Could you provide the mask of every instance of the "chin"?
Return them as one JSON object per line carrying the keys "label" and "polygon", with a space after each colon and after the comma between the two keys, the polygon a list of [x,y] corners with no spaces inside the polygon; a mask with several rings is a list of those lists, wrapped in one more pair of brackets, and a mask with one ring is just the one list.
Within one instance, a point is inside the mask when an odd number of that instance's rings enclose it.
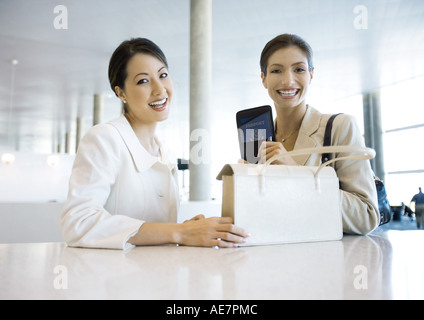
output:
{"label": "chin", "polygon": [[155,121],[159,122],[162,122],[168,119],[169,117],[169,110],[165,110],[167,111],[162,111],[156,118],[158,119]]}

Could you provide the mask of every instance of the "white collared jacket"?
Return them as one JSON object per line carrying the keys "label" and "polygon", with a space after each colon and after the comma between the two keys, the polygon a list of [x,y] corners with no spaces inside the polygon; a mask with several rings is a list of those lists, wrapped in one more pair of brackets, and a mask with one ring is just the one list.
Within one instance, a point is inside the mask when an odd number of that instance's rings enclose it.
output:
{"label": "white collared jacket", "polygon": [[61,215],[61,224],[64,240],[69,246],[99,248],[124,249],[133,246],[128,243],[128,239],[135,235],[144,222],[176,222],[179,205],[179,194],[176,161],[160,143],[160,158],[154,157],[147,152],[139,141],[127,119],[123,115],[118,119],[92,127],[81,140],[75,160],[69,184],[69,193]]}

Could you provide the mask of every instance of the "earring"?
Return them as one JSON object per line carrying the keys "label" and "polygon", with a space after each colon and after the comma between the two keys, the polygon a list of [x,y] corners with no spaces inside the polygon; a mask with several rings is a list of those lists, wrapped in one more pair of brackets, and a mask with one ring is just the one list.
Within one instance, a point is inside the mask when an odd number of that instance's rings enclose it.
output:
{"label": "earring", "polygon": [[127,101],[125,100],[121,101],[125,104],[127,104]]}

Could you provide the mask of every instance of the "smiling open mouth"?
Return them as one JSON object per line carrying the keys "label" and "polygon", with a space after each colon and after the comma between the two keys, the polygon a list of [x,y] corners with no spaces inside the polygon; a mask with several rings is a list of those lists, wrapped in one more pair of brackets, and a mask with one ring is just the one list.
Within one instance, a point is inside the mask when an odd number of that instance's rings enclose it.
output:
{"label": "smiling open mouth", "polygon": [[166,108],[167,104],[168,98],[164,98],[164,99],[150,103],[149,104],[150,107],[157,111],[160,111]]}
{"label": "smiling open mouth", "polygon": [[290,89],[288,90],[277,90],[277,91],[281,96],[286,97],[293,97],[297,95],[300,90],[301,89]]}

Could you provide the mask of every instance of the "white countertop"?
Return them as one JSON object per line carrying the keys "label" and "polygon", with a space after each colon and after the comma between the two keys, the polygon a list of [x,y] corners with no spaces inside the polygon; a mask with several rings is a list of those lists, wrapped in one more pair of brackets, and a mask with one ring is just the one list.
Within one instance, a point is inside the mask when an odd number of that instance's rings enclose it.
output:
{"label": "white countertop", "polygon": [[338,241],[222,249],[168,246],[137,247],[127,252],[116,250],[70,248],[60,243],[0,244],[0,299],[188,299],[192,300],[215,299],[257,300],[268,299],[424,299],[424,231],[392,231],[376,233],[370,236],[344,236],[343,241]]}

